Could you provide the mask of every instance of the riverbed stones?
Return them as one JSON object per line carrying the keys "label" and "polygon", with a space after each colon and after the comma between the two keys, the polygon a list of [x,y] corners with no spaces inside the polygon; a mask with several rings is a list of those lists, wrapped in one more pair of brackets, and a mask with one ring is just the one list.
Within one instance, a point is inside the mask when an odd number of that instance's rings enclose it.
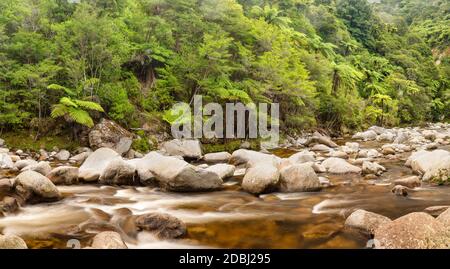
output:
{"label": "riverbed stones", "polygon": [[226,164],[215,164],[204,169],[207,171],[213,172],[217,174],[222,180],[232,177],[234,175],[236,168],[234,165]]}
{"label": "riverbed stones", "polygon": [[168,214],[162,213],[151,213],[147,214],[141,215],[135,219],[135,223],[138,228],[144,230],[153,232],[161,239],[168,239],[179,238],[185,235],[187,230],[186,224],[179,219]]}
{"label": "riverbed stones", "polygon": [[274,166],[264,163],[259,164],[248,169],[243,179],[241,187],[246,191],[253,194],[260,194],[270,192],[276,189],[279,181],[280,175],[279,170]]}
{"label": "riverbed stones", "polygon": [[26,171],[19,174],[15,179],[14,184],[15,192],[24,200],[31,203],[43,202],[50,201],[54,201],[60,199],[61,195],[55,185],[46,177],[34,171]]}
{"label": "riverbed stones", "polygon": [[70,185],[78,183],[78,180],[79,168],[70,166],[61,166],[53,169],[47,176],[54,184],[58,185],[62,184],[66,185]]}
{"label": "riverbed stones", "polygon": [[424,212],[429,214],[435,217],[437,217],[438,216],[449,208],[450,208],[450,205],[446,205],[442,206],[434,206],[428,207],[424,209]]}
{"label": "riverbed stones", "polygon": [[231,156],[231,154],[227,152],[218,152],[214,153],[209,153],[204,155],[204,161],[208,163],[226,163],[230,160]]}
{"label": "riverbed stones", "polygon": [[62,149],[64,150],[59,151],[54,157],[58,160],[61,161],[65,161],[69,160],[70,156],[70,152],[66,150]]}
{"label": "riverbed stones", "polygon": [[28,249],[28,248],[24,240],[21,238],[15,235],[1,235],[0,233],[0,249]]}
{"label": "riverbed stones", "polygon": [[330,152],[332,149],[329,147],[323,144],[318,144],[314,145],[311,149],[311,151],[324,152]]}
{"label": "riverbed stones", "polygon": [[136,168],[134,165],[127,162],[120,158],[117,158],[108,163],[108,164],[103,171],[99,179],[100,184],[121,185],[135,185],[135,174]]}
{"label": "riverbed stones", "polygon": [[121,158],[119,154],[115,151],[109,148],[99,148],[88,157],[83,164],[79,167],[79,176],[78,174],[79,179],[88,182],[93,182],[98,180],[100,176],[111,161]]}
{"label": "riverbed stones", "polygon": [[362,165],[362,170],[363,174],[374,174],[378,176],[379,176],[386,171],[386,168],[375,162],[364,161]]}
{"label": "riverbed stones", "polygon": [[69,161],[76,163],[83,163],[89,156],[92,152],[82,152],[69,158]]}
{"label": "riverbed stones", "polygon": [[208,191],[217,190],[221,188],[223,182],[216,173],[200,168],[194,166],[182,160],[169,156],[164,156],[156,152],[151,152],[144,157],[146,167],[155,177],[157,181],[163,189],[170,191],[184,192],[203,191]]}
{"label": "riverbed stones", "polygon": [[7,153],[0,153],[0,169],[12,169],[14,166],[14,164],[10,157]]}
{"label": "riverbed stones", "polygon": [[375,231],[374,238],[379,245],[379,248],[394,249],[420,249],[443,248],[448,248],[450,241],[444,225],[428,214],[421,212],[414,212],[406,215],[382,225],[377,229]]}
{"label": "riverbed stones", "polygon": [[431,181],[439,184],[442,183],[448,183],[450,180],[450,155],[445,157],[444,157],[440,160],[432,164],[430,168],[426,170],[422,178],[423,181]]}
{"label": "riverbed stones", "polygon": [[356,173],[361,173],[361,168],[360,168],[356,166],[352,165],[343,159],[339,158],[331,157],[322,162],[322,164],[329,173],[337,174]]}
{"label": "riverbed stones", "polygon": [[[450,235],[450,210],[448,207],[445,211],[440,214],[439,215],[436,219],[438,221],[444,225],[449,233],[449,237]],[[450,242],[450,237],[449,239],[449,244]]]}
{"label": "riverbed stones", "polygon": [[395,144],[402,144],[407,142],[409,138],[409,136],[407,132],[399,131],[401,132],[398,132],[396,137],[393,142]]}
{"label": "riverbed stones", "polygon": [[391,219],[381,215],[371,212],[364,210],[360,209],[355,211],[347,218],[345,222],[345,226],[352,229],[355,229],[364,233],[373,234],[377,228],[384,224],[391,222]]}
{"label": "riverbed stones", "polygon": [[304,163],[306,164],[295,164],[281,169],[280,174],[280,180],[279,187],[282,192],[294,192],[315,191],[320,190],[321,186],[320,180],[313,169],[310,164]]}
{"label": "riverbed stones", "polygon": [[126,249],[128,248],[119,233],[111,231],[106,231],[98,234],[93,238],[93,241],[91,247],[95,249]]}
{"label": "riverbed stones", "polygon": [[315,157],[314,153],[306,150],[307,151],[302,151],[294,154],[292,155],[288,158],[291,164],[299,164],[309,162],[313,162],[315,161]]}
{"label": "riverbed stones", "polygon": [[21,169],[22,173],[24,171],[28,171],[28,170],[37,172],[45,176],[49,173],[50,173],[51,169],[52,169],[48,161],[40,161],[40,162],[35,164],[29,165]]}
{"label": "riverbed stones", "polygon": [[199,159],[202,157],[202,153],[201,144],[199,140],[177,139],[172,139],[174,140],[167,141],[162,144],[161,149],[171,156],[182,156],[183,158],[192,159]]}
{"label": "riverbed stones", "polygon": [[125,129],[116,123],[109,120],[103,119],[93,127],[89,134],[89,143],[91,148],[95,149],[104,148],[108,148],[112,149],[121,155],[125,153],[130,149],[132,142],[133,135]]}
{"label": "riverbed stones", "polygon": [[5,196],[0,202],[0,212],[11,213],[17,211],[19,208],[19,204],[16,198],[9,196]]}
{"label": "riverbed stones", "polygon": [[405,187],[413,189],[414,188],[419,187],[421,186],[421,182],[418,176],[410,176],[408,177],[402,178],[394,180],[394,184],[397,185],[405,186]]}
{"label": "riverbed stones", "polygon": [[439,173],[445,174],[443,176],[449,175],[450,157],[450,152],[445,150],[440,150],[428,151],[422,150],[412,154],[407,160],[406,165],[411,167],[413,171],[420,175],[428,174],[427,175],[425,180],[429,180],[435,176],[439,176]]}

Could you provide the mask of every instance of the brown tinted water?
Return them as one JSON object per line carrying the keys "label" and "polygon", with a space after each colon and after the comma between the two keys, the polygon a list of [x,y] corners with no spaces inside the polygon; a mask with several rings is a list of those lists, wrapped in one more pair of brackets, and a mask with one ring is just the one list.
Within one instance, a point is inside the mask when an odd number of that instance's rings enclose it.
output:
{"label": "brown tinted water", "polygon": [[[140,187],[116,187],[89,185],[67,186],[58,187],[65,197],[60,202],[25,206],[16,214],[0,218],[0,229],[4,234],[13,233],[21,235],[31,248],[66,248],[75,238],[83,247],[88,245],[91,239],[96,233],[106,230],[115,230],[121,233],[130,248],[193,248],[197,247],[228,248],[364,248],[369,238],[344,228],[345,217],[357,207],[394,218],[416,211],[421,211],[427,207],[439,205],[450,205],[450,188],[445,186],[435,186],[425,185],[413,191],[406,197],[395,196],[390,191],[392,187],[391,181],[400,177],[412,174],[411,170],[404,166],[405,154],[401,160],[392,161],[383,159],[379,162],[389,170],[377,180],[365,180],[359,175],[350,175],[328,176],[333,186],[314,193],[272,193],[257,197],[240,190],[238,177],[228,181],[224,190],[215,192],[182,194],[164,192],[156,188]],[[162,241],[145,232],[136,233],[125,225],[127,216],[141,214],[150,212],[165,212],[173,215],[188,223],[188,233],[185,238],[172,241]],[[279,150],[274,153],[284,157],[294,154],[294,150]],[[370,143],[370,147],[378,147]]]}

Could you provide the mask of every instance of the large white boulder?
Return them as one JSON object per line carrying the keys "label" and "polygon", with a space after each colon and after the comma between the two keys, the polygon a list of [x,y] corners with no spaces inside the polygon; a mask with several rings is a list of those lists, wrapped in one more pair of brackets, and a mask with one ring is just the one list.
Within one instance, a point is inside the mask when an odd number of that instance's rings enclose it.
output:
{"label": "large white boulder", "polygon": [[89,182],[97,181],[102,174],[104,170],[108,165],[112,161],[121,158],[119,154],[115,151],[109,148],[99,148],[88,157],[80,167],[78,176],[80,180],[84,181]]}

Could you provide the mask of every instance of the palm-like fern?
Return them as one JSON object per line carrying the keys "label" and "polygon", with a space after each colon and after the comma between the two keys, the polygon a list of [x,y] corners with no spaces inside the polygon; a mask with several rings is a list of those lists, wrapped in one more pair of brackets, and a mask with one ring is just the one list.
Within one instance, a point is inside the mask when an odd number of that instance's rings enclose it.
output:
{"label": "palm-like fern", "polygon": [[292,22],[290,18],[282,16],[282,12],[276,8],[268,5],[267,5],[262,8],[258,6],[253,6],[251,10],[251,14],[255,17],[257,18],[261,18],[269,24],[271,24],[277,26],[281,28],[285,28],[289,26]]}
{"label": "palm-like fern", "polygon": [[[77,99],[72,96],[65,96],[60,99],[58,104],[52,105],[51,117],[53,118],[64,117],[67,121],[76,123],[90,127],[94,125],[93,119],[91,117],[88,111],[95,111],[104,112],[104,111],[100,104],[95,102]],[[63,90],[66,94],[70,95],[74,95],[73,91],[62,86],[53,84],[47,88],[57,90]]]}

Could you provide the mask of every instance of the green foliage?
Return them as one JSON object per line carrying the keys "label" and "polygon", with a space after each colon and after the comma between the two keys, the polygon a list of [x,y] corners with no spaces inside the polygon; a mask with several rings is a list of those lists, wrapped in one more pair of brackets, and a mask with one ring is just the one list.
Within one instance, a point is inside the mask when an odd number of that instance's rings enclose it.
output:
{"label": "green foliage", "polygon": [[287,132],[317,126],[339,129],[357,128],[371,124],[412,124],[427,121],[445,121],[450,117],[449,2],[439,0],[389,0],[377,1],[355,0],[320,1],[298,0],[267,1],[257,0],[119,0],[113,1],[97,0],[74,3],[64,0],[2,0],[0,4],[0,130],[31,128],[32,119],[37,119],[38,125],[49,117],[63,117],[70,122],[93,126],[96,111],[104,111],[108,117],[127,127],[143,126],[147,115],[157,115],[160,122],[173,123],[176,117],[168,112],[177,101],[191,104],[195,95],[203,95],[203,102],[241,102],[245,103],[276,102],[280,104],[282,130]]}

